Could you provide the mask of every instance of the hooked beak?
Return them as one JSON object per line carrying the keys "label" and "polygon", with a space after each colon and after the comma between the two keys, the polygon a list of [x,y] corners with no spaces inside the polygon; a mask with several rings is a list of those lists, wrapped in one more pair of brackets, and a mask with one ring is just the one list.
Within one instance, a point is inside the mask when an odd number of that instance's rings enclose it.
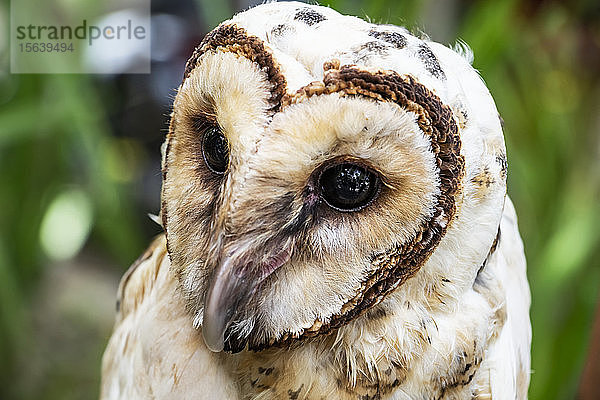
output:
{"label": "hooked beak", "polygon": [[202,332],[206,346],[213,352],[223,351],[226,339],[225,335],[241,308],[248,304],[252,296],[263,281],[277,269],[290,259],[291,251],[284,248],[269,258],[263,263],[257,264],[247,261],[247,258],[227,256],[223,258],[213,273],[205,299],[203,317]]}

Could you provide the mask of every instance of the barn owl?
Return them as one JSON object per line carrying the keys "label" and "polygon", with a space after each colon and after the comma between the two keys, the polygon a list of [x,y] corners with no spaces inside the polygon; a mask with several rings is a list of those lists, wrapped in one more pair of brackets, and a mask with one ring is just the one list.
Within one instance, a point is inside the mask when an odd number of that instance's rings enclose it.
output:
{"label": "barn owl", "polygon": [[412,35],[404,28],[369,23],[324,7],[295,2],[266,3],[234,16],[209,33],[189,58],[174,103],[162,161],[163,178],[161,220],[165,231],[123,276],[118,292],[116,325],[103,358],[102,399],[527,399],[530,361],[529,291],[522,244],[513,207],[506,195],[507,160],[499,115],[486,87],[471,65],[465,46],[455,50]]}

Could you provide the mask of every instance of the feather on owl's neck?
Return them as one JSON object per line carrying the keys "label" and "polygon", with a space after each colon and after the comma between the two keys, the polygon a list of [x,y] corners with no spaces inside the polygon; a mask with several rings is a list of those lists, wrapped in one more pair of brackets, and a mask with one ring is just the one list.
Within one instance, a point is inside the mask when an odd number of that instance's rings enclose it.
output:
{"label": "feather on owl's neck", "polygon": [[[233,355],[222,355],[244,393],[260,394],[266,398],[320,398],[326,393],[340,399],[371,398],[386,398],[397,392],[420,393],[427,398],[443,398],[448,395],[465,396],[473,391],[473,387],[489,384],[483,374],[477,374],[483,359],[484,352],[494,339],[504,323],[504,300],[501,287],[493,284],[486,288],[471,289],[457,297],[446,296],[443,290],[410,300],[407,294],[411,290],[394,292],[388,298],[356,320],[331,335],[312,339],[290,349],[270,349],[259,352],[244,352]],[[446,300],[446,311],[432,311],[431,303]]]}

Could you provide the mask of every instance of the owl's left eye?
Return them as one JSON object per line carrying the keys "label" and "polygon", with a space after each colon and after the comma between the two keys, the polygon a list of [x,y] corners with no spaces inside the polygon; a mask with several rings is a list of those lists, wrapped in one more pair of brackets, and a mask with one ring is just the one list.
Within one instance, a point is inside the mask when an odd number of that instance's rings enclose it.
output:
{"label": "owl's left eye", "polygon": [[227,169],[229,162],[229,146],[227,141],[218,126],[211,126],[205,131],[202,142],[202,152],[205,163],[211,171],[217,174],[224,174]]}
{"label": "owl's left eye", "polygon": [[378,175],[369,169],[360,165],[352,163],[341,163],[327,168],[320,173],[319,182],[322,197],[328,205],[336,210],[346,212],[358,211],[368,206],[373,201],[380,191],[380,180]]}

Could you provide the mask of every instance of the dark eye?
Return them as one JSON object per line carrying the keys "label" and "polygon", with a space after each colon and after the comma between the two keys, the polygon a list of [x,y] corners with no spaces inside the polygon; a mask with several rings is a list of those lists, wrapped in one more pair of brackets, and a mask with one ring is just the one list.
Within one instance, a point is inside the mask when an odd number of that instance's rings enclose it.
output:
{"label": "dark eye", "polygon": [[351,163],[343,163],[326,168],[320,175],[319,182],[322,197],[329,206],[339,211],[357,211],[367,206],[372,202],[379,192],[380,186],[380,180],[377,174],[362,166]]}
{"label": "dark eye", "polygon": [[217,174],[223,174],[227,169],[229,161],[229,150],[228,143],[226,139],[219,128],[215,126],[211,126],[205,131],[202,143],[202,153],[206,164],[211,171]]}

